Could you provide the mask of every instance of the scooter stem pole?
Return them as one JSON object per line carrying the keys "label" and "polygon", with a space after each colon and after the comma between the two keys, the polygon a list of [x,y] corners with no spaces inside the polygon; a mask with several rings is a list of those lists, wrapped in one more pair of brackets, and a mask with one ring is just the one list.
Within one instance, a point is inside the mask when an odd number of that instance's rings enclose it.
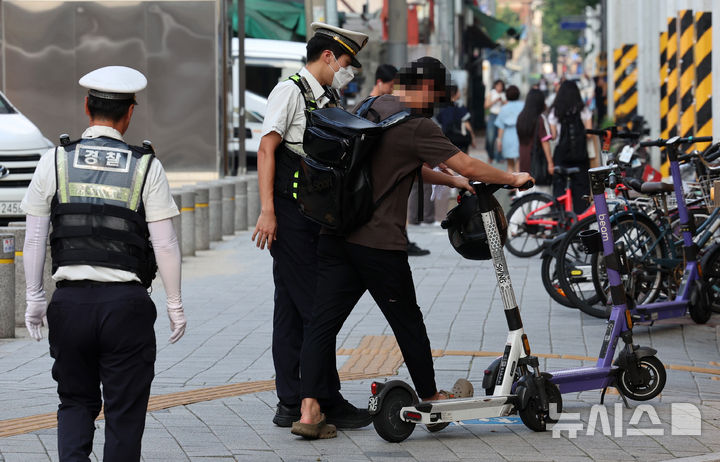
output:
{"label": "scooter stem pole", "polygon": [[[683,186],[679,165],[677,158],[677,153],[674,146],[669,146],[666,148],[668,151],[668,158],[670,161],[670,170],[673,182],[679,216],[681,225],[688,225],[690,222],[689,213],[685,202]],[[683,226],[683,239],[685,247],[690,247],[693,243],[693,237],[687,226]]]}
{"label": "scooter stem pole", "polygon": [[504,307],[506,317],[508,322],[508,326],[511,331],[522,328],[522,322],[519,315],[519,309],[517,304],[499,234],[494,213],[495,212],[482,212],[482,219],[488,241],[494,269]]}

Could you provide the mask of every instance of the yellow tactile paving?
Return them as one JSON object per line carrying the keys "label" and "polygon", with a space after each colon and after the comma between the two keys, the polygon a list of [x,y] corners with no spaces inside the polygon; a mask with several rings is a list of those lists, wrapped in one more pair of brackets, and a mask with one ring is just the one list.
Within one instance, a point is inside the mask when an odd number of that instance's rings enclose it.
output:
{"label": "yellow tactile paving", "polygon": [[[338,372],[342,381],[365,379],[395,375],[403,362],[402,354],[393,336],[364,336],[357,348],[352,349],[342,348],[337,351],[337,355],[349,357]],[[273,379],[261,381],[245,382],[153,396],[149,400],[148,411],[162,410],[172,407],[266,391],[274,390],[275,386]],[[7,437],[55,427],[57,423],[56,412],[0,421],[0,437]],[[492,357],[500,356],[501,352],[458,350],[431,350],[434,357],[453,356]],[[720,380],[720,369],[668,364],[667,369],[707,374],[713,375],[712,380]],[[597,358],[576,355],[536,354],[536,356],[543,358],[596,361]],[[709,365],[720,366],[720,363],[712,361]],[[104,419],[102,412],[97,419]],[[613,390],[609,388],[608,393],[612,394]]]}

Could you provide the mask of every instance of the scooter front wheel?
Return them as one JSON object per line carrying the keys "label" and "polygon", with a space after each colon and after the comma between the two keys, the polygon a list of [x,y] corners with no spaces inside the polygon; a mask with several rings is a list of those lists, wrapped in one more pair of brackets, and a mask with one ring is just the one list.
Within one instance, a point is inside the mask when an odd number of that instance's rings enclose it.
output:
{"label": "scooter front wheel", "polygon": [[539,432],[546,431],[546,423],[555,423],[562,410],[562,396],[557,386],[546,379],[544,382],[545,392],[548,402],[549,411],[543,411],[540,401],[539,396],[534,396],[529,399],[527,406],[523,409],[519,409],[518,413],[523,423],[529,428],[534,431]]}
{"label": "scooter front wheel", "polygon": [[389,442],[401,442],[408,438],[413,432],[415,427],[415,423],[403,421],[400,417],[400,410],[404,407],[415,404],[412,395],[407,390],[397,387],[388,392],[383,399],[380,411],[373,418],[373,425],[378,435]]}
{"label": "scooter front wheel", "polygon": [[648,356],[640,359],[638,363],[639,373],[642,379],[641,383],[635,385],[632,381],[629,373],[624,369],[620,371],[617,382],[618,387],[623,394],[629,398],[636,401],[644,401],[649,400],[657,396],[663,389],[666,382],[666,373],[665,368],[661,361],[654,356]]}

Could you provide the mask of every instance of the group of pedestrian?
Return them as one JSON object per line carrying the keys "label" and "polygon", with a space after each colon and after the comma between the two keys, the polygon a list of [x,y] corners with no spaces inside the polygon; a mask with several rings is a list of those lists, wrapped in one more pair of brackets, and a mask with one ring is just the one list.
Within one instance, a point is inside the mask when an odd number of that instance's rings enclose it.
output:
{"label": "group of pedestrian", "polygon": [[580,172],[571,175],[573,210],[579,214],[588,207],[584,197],[590,193],[587,172],[590,166],[590,155],[587,145],[588,136],[585,131],[592,127],[593,114],[585,103],[575,82],[567,79],[561,83],[555,95],[551,106],[547,108],[545,94],[538,88],[532,88],[528,93],[524,102],[520,101],[520,90],[512,84],[504,92],[504,97],[498,96],[504,87],[504,82],[497,80],[485,103],[489,110],[487,121],[487,147],[490,160],[506,159],[508,172],[529,171],[536,177],[538,185],[552,185],[552,193],[557,197],[565,193],[566,177],[553,174],[555,166],[580,167]]}
{"label": "group of pedestrian", "polygon": [[[532,179],[529,173],[502,171],[472,157],[446,137],[441,126],[430,119],[436,108],[457,99],[457,91],[450,88],[448,72],[439,60],[424,56],[398,71],[386,67],[379,71],[368,118],[375,123],[404,110],[412,116],[386,130],[371,154],[371,172],[375,210],[368,222],[343,235],[321,227],[300,213],[295,192],[302,160],[306,115],[312,110],[340,105],[339,91],[355,76],[352,69],[362,67],[356,56],[369,39],[365,34],[315,22],[307,48],[307,64],[294,76],[277,84],[269,96],[258,155],[258,177],[261,213],[251,238],[260,249],[269,249],[273,261],[274,297],[272,349],[278,405],[272,422],[308,439],[335,437],[337,428],[360,428],[372,422],[367,410],[355,406],[342,397],[335,359],[337,333],[362,295],[368,290],[393,330],[419,396],[426,401],[468,395],[468,383],[457,382],[451,393],[437,389],[429,340],[416,295],[408,259],[407,216],[408,198],[418,170],[424,182],[471,191],[470,179],[519,187]],[[60,144],[42,156],[22,204],[28,215],[24,256],[27,285],[26,325],[32,338],[41,340],[43,320],[47,314],[53,378],[58,382],[58,451],[60,461],[87,461],[92,450],[96,418],[104,405],[105,425],[104,461],[140,461],[141,443],[156,354],[154,326],[157,311],[147,291],[158,271],[167,296],[166,305],[173,344],[184,335],[186,324],[180,289],[181,257],[171,218],[179,213],[170,193],[167,177],[149,142],[133,147],[123,140],[136,104],[135,95],[148,85],[144,75],[131,68],[113,66],[90,72],[78,82],[88,90],[84,108],[91,124],[78,141],[63,137]],[[42,282],[49,227],[54,281],[58,286],[48,307]],[[459,135],[469,130],[468,143],[475,143],[465,112],[454,107],[452,114],[460,119]]]}

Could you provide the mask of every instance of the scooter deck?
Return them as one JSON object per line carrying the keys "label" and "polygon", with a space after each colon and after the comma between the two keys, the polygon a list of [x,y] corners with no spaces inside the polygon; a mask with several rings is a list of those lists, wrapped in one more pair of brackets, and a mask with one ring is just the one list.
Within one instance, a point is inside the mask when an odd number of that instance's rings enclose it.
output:
{"label": "scooter deck", "polygon": [[401,420],[422,424],[427,424],[493,417],[500,417],[510,415],[515,407],[516,396],[495,396],[453,399],[421,402],[414,406],[403,407],[400,411]]}
{"label": "scooter deck", "polygon": [[614,371],[618,369],[615,367],[601,367],[594,366],[580,368],[552,371],[552,377],[550,381],[559,387],[561,394],[583,391],[602,389],[608,386],[613,381]]}

